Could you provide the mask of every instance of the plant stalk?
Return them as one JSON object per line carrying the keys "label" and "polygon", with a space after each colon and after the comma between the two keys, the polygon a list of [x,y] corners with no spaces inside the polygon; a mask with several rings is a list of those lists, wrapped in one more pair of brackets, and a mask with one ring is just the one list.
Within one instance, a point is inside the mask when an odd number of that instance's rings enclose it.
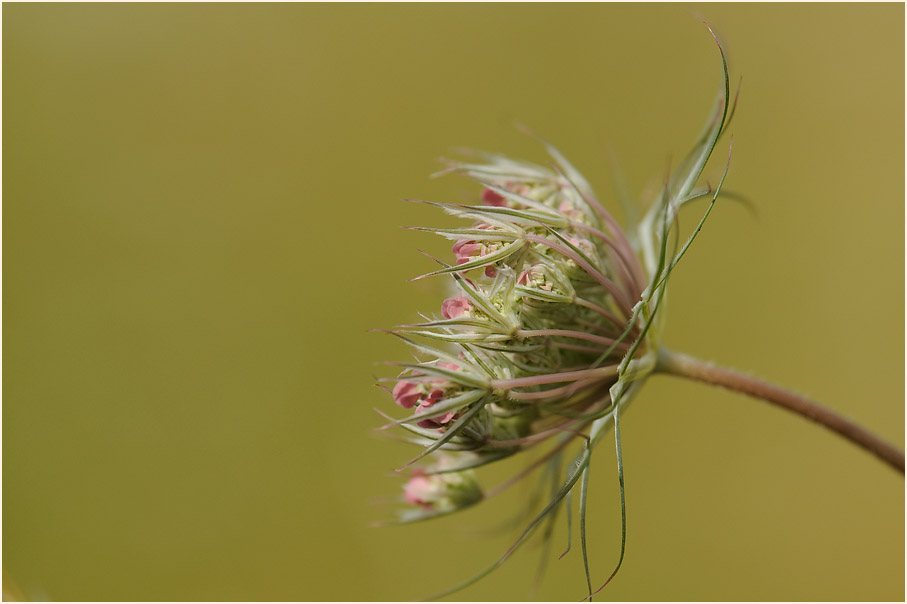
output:
{"label": "plant stalk", "polygon": [[661,348],[656,371],[721,387],[766,401],[798,414],[819,424],[872,453],[902,474],[905,472],[905,457],[903,452],[866,429],[807,398],[780,387],[734,370],[720,367],[684,354],[671,351]]}

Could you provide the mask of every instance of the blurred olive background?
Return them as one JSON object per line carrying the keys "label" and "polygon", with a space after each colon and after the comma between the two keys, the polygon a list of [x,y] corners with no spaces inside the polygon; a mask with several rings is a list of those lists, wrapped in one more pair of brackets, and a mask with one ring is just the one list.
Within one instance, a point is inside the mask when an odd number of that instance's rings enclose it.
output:
{"label": "blurred olive background", "polygon": [[[758,374],[812,396],[904,446],[904,6],[898,5],[340,5],[6,4],[3,8],[3,567],[29,597],[63,600],[396,600],[426,597],[496,560],[517,533],[500,525],[522,509],[530,484],[446,520],[397,528],[371,528],[368,522],[389,517],[401,481],[389,475],[415,451],[371,432],[393,403],[372,382],[392,370],[375,362],[409,357],[402,343],[367,329],[391,326],[439,309],[445,281],[406,282],[433,266],[416,248],[444,255],[449,244],[398,226],[451,224],[441,213],[400,199],[475,200],[476,186],[455,176],[431,180],[437,158],[463,145],[544,161],[539,145],[513,128],[519,120],[555,141],[615,209],[607,157],[614,150],[633,193],[642,193],[683,156],[706,118],[721,80],[717,49],[699,19],[709,19],[728,45],[733,80],[744,77],[727,188],[750,197],[758,213],[722,200],[672,281],[667,340],[671,347]],[[904,600],[904,479],[866,453],[797,417],[740,396],[667,377],[654,377],[622,422],[629,522],[627,559],[604,600]],[[588,529],[594,582],[607,578],[619,552],[619,512],[613,446],[604,444],[595,457]],[[542,550],[531,544],[490,577],[454,597],[473,600],[526,599]],[[559,526],[537,598],[578,600],[586,593],[579,548],[558,562],[567,531]],[[727,154],[726,139],[708,172],[715,183]],[[486,471],[489,485],[521,466]],[[697,221],[702,205],[684,216],[687,229]]]}

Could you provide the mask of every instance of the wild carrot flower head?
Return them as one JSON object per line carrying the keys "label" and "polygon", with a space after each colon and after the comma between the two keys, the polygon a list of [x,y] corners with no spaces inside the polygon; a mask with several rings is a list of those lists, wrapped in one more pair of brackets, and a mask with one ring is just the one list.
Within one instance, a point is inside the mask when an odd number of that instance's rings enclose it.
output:
{"label": "wild carrot flower head", "polygon": [[728,91],[725,66],[725,83],[716,112],[701,139],[640,223],[622,228],[578,171],[553,146],[543,143],[553,163],[542,165],[484,153],[474,162],[449,162],[446,171],[461,174],[478,183],[474,203],[429,203],[464,222],[459,228],[417,228],[442,236],[452,244],[450,257],[437,260],[439,268],[423,276],[450,279],[453,291],[424,322],[399,326],[392,332],[417,350],[419,361],[399,364],[403,371],[393,380],[392,399],[410,414],[387,425],[403,427],[423,451],[411,462],[436,460],[414,471],[404,488],[403,500],[410,505],[400,520],[413,521],[449,513],[477,502],[483,497],[472,469],[549,442],[552,449],[516,479],[549,460],[561,461],[561,454],[571,442],[582,442],[582,449],[552,501],[521,537],[519,544],[546,514],[557,507],[581,477],[587,477],[589,452],[613,420],[619,449],[618,414],[656,365],[661,329],[660,312],[668,276],[693,239],[678,247],[671,235],[678,209],[692,199],[711,197],[706,217],[719,190],[694,186],[727,121]]}

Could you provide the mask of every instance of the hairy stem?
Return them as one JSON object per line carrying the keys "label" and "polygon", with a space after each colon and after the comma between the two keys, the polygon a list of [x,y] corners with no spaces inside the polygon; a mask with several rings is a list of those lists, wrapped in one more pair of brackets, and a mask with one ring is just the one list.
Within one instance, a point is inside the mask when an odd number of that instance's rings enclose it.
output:
{"label": "hairy stem", "polygon": [[659,355],[657,371],[722,387],[769,402],[809,419],[842,436],[848,440],[872,453],[904,475],[905,461],[904,453],[866,429],[807,398],[789,391],[778,386],[730,369],[723,368],[687,355],[662,349]]}

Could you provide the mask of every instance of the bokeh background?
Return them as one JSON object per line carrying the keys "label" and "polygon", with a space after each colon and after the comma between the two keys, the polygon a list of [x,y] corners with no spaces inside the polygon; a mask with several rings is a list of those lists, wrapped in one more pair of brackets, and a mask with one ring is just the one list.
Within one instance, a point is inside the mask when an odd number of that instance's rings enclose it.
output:
{"label": "bokeh background", "polygon": [[[415,452],[401,443],[375,437],[376,407],[394,407],[372,380],[390,370],[374,363],[409,356],[399,341],[366,330],[414,320],[418,311],[436,312],[447,285],[442,281],[406,282],[433,266],[416,248],[443,254],[448,244],[398,226],[450,224],[434,209],[401,202],[405,196],[445,201],[477,199],[472,183],[453,177],[431,180],[437,158],[463,145],[544,161],[539,145],[512,126],[524,122],[557,143],[615,209],[607,156],[618,155],[630,190],[639,195],[684,155],[706,117],[721,80],[717,49],[699,19],[709,19],[728,45],[733,79],[743,78],[728,188],[751,198],[758,214],[723,200],[672,280],[667,339],[670,347],[750,371],[812,396],[904,446],[904,5],[341,5],[5,4],[3,8],[3,567],[16,586],[31,598],[65,600],[401,600],[425,597],[478,571],[504,551],[517,530],[501,525],[524,507],[529,484],[454,517],[400,528],[371,528],[368,522],[389,517],[401,482],[391,471]],[[630,534],[625,565],[603,600],[904,600],[904,479],[862,451],[803,420],[743,397],[666,377],[654,377],[622,422]],[[589,526],[593,581],[602,582],[617,559],[620,517],[612,446],[602,446],[594,459]],[[471,600],[520,600],[529,597],[542,551],[529,545],[490,577],[454,597]],[[537,599],[579,600],[585,584],[578,549],[558,562],[567,534],[559,526]],[[724,141],[708,174],[719,174],[727,148]],[[485,472],[489,485],[520,465]]]}

